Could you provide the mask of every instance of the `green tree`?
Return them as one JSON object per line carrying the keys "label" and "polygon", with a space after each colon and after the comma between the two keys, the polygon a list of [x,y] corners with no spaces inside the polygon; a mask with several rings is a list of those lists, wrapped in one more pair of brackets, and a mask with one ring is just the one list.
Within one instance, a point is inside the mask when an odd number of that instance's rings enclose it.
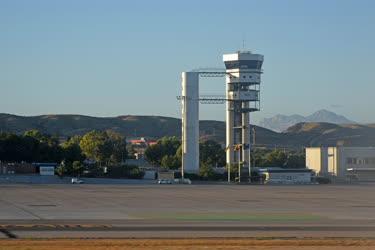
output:
{"label": "green tree", "polygon": [[268,167],[281,167],[285,166],[287,159],[287,155],[286,153],[282,151],[277,149],[278,150],[273,150],[273,151],[265,155],[265,165]]}
{"label": "green tree", "polygon": [[304,168],[306,167],[305,158],[304,154],[289,154],[285,165],[286,168]]}
{"label": "green tree", "polygon": [[41,142],[47,142],[48,140],[49,139],[38,130],[34,129],[33,130],[29,130],[24,132],[24,136],[27,137],[31,137],[36,139]]}
{"label": "green tree", "polygon": [[162,145],[159,143],[157,143],[157,144],[149,146],[145,151],[145,158],[151,163],[155,165],[161,165],[161,160],[163,157],[164,156],[163,153]]}
{"label": "green tree", "polygon": [[163,149],[163,154],[166,155],[175,155],[178,148],[180,147],[181,143],[179,139],[175,136],[171,136],[173,137],[164,137],[159,140],[158,143],[160,143]]}
{"label": "green tree", "polygon": [[72,164],[73,173],[77,176],[80,176],[82,173],[84,169],[84,167],[81,162],[77,161],[74,161]]}
{"label": "green tree", "polygon": [[265,149],[258,149],[254,148],[251,153],[251,163],[253,167],[267,167],[266,162],[266,155],[272,151]]}
{"label": "green tree", "polygon": [[0,160],[7,161],[17,161],[15,162],[24,161],[33,161],[37,159],[37,152],[35,152],[39,145],[39,141],[32,138],[25,139],[23,136],[19,136],[15,134],[3,133],[1,139]]}
{"label": "green tree", "polygon": [[181,165],[182,161],[182,145],[180,145],[176,151],[175,157],[177,158]]}
{"label": "green tree", "polygon": [[56,169],[56,172],[59,177],[62,178],[67,171],[65,164],[63,164],[59,165]]}
{"label": "green tree", "polygon": [[164,168],[169,169],[178,169],[180,166],[180,164],[176,156],[169,155],[166,155],[162,158],[161,162],[161,166]]}
{"label": "green tree", "polygon": [[212,140],[208,140],[199,144],[200,152],[199,157],[200,155],[200,160],[201,164],[212,167],[220,167],[225,166],[225,150],[222,148],[220,144]]}
{"label": "green tree", "polygon": [[33,140],[35,140],[39,142],[38,144],[32,143],[34,145],[33,152],[33,156],[34,160],[42,162],[45,162],[49,161],[53,162],[57,162],[61,161],[62,157],[62,151],[60,146],[59,145],[59,141],[57,137],[54,137],[50,135],[44,134],[43,135],[40,131],[33,129],[35,130],[30,130],[25,132],[23,138],[25,140],[29,142]]}
{"label": "green tree", "polygon": [[215,177],[215,173],[212,166],[210,165],[206,165],[208,164],[201,163],[200,165],[199,172],[199,176],[202,178],[208,180],[206,179],[211,179]]}
{"label": "green tree", "polygon": [[92,131],[85,134],[80,141],[80,147],[82,151],[86,157],[94,160],[100,164],[100,165],[104,163],[107,164],[109,161],[113,151],[113,143],[110,141],[106,132],[94,131]]}
{"label": "green tree", "polygon": [[2,133],[0,137],[0,160],[7,161],[11,161],[18,162],[22,161],[31,162],[61,162],[61,149],[58,142],[58,139],[50,136],[42,134],[36,130],[32,130],[27,132],[23,135],[19,135],[8,133]]}
{"label": "green tree", "polygon": [[72,137],[61,145],[62,150],[63,154],[63,158],[64,158],[66,163],[69,164],[75,161],[82,161],[84,158],[80,145],[81,136],[75,136],[73,137]]}
{"label": "green tree", "polygon": [[162,159],[166,156],[170,156],[168,160],[169,162],[173,158],[178,161],[178,158],[176,157],[176,153],[181,144],[177,137],[163,137],[154,145],[148,147],[145,152],[145,156],[148,161],[153,164],[158,165],[162,165]]}
{"label": "green tree", "polygon": [[106,131],[106,133],[110,142],[112,146],[112,151],[110,157],[111,162],[114,163],[124,162],[127,157],[127,147],[125,137],[123,136],[119,133],[109,130],[110,131]]}

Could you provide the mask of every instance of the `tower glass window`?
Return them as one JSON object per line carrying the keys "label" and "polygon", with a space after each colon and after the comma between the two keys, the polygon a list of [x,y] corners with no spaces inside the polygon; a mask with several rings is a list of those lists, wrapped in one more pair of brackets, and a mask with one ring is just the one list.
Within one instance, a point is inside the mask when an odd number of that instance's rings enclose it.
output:
{"label": "tower glass window", "polygon": [[226,69],[240,69],[238,68],[245,69],[261,69],[262,65],[262,61],[252,60],[241,60],[239,61],[226,61],[225,64]]}

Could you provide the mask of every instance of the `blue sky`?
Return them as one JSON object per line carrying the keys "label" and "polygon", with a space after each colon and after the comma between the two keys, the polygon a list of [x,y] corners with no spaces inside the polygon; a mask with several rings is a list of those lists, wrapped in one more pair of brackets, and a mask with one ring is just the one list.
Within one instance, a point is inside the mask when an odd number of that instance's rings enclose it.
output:
{"label": "blue sky", "polygon": [[[254,115],[255,120],[277,114],[299,114],[306,115],[323,108],[337,112],[359,122],[374,122],[375,90],[375,1],[316,0],[208,1],[177,1],[51,0],[0,0],[0,112],[24,115],[53,114],[80,114],[100,116],[113,116],[129,114],[179,116],[180,107],[175,97],[181,93],[180,78],[181,71],[202,67],[223,67],[221,54],[242,49],[243,39],[246,48],[265,55],[263,82],[261,88],[262,110]],[[201,105],[201,119],[225,120],[224,105]],[[224,79],[218,78],[213,80],[202,79],[201,84],[201,93],[222,94],[225,88]]]}

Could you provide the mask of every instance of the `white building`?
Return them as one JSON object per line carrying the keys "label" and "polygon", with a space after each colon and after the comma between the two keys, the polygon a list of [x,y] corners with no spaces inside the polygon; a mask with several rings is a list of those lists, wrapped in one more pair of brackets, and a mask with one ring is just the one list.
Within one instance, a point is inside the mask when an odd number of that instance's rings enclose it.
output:
{"label": "white building", "polygon": [[327,176],[334,176],[341,177],[356,176],[360,180],[375,180],[375,147],[350,147],[339,146],[335,147],[314,147],[306,148],[306,167],[315,171],[318,175]]}
{"label": "white building", "polygon": [[311,183],[312,175],[312,170],[308,169],[290,169],[274,168],[270,168],[268,169],[262,169],[259,171],[263,176],[265,185],[266,184],[307,184]]}

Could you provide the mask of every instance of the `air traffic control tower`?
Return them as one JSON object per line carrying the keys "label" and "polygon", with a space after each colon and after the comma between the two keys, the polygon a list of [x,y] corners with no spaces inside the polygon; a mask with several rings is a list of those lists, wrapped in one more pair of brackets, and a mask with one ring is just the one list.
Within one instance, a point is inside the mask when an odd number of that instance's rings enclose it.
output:
{"label": "air traffic control tower", "polygon": [[263,55],[257,54],[253,54],[247,51],[241,51],[231,54],[224,54],[223,59],[226,69],[226,161],[228,165],[239,165],[243,168],[248,168],[250,171],[250,112],[259,111],[260,107],[260,102],[259,95],[263,61],[264,59]]}
{"label": "air traffic control tower", "polygon": [[[240,51],[232,54],[225,54],[223,57],[226,69],[204,69],[191,71],[182,73],[182,95],[177,97],[182,103],[182,173],[199,173],[199,103],[211,103],[215,104],[226,103],[226,162],[229,167],[248,168],[250,177],[251,169],[250,162],[250,113],[260,109],[260,101],[259,96],[263,59],[263,55],[255,54],[245,51]],[[226,76],[226,92],[225,96],[199,96],[199,77],[223,77]],[[230,181],[230,171],[228,171],[228,181]],[[239,171],[239,181],[240,177],[241,170]]]}

